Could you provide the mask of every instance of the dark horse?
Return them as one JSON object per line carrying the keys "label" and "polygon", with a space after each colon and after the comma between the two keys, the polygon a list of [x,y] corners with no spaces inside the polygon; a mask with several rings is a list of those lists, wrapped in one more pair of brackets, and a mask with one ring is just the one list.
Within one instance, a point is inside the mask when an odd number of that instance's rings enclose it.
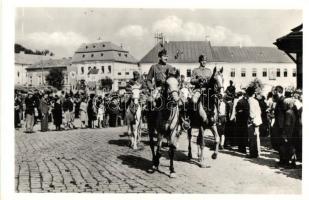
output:
{"label": "dark horse", "polygon": [[[181,117],[188,120],[182,120],[182,124],[185,121],[190,122],[190,126],[187,126],[189,144],[188,149],[188,156],[190,160],[192,157],[191,146],[192,132],[192,128],[197,128],[199,131],[197,139],[197,145],[199,145],[198,154],[198,160],[201,167],[206,167],[205,161],[203,153],[205,144],[204,137],[206,129],[210,129],[214,136],[215,142],[214,149],[214,153],[212,154],[212,158],[215,159],[217,158],[219,146],[220,138],[217,130],[216,121],[217,121],[218,95],[223,92],[223,81],[224,81],[222,73],[224,72],[222,67],[218,72],[215,67],[212,75],[208,82],[205,84],[203,86],[200,90],[201,95],[196,106],[190,101],[186,104],[189,110],[181,110]],[[207,119],[203,120],[201,116],[201,109],[203,109],[207,115]]]}
{"label": "dark horse", "polygon": [[[176,77],[171,76],[166,80],[166,84],[161,88],[157,88],[158,90],[154,92],[155,96],[153,96],[152,101],[148,102],[148,115],[147,117],[149,134],[150,144],[151,149],[152,153],[152,157],[153,165],[151,171],[158,170],[160,163],[162,141],[163,137],[167,138],[169,146],[170,170],[170,178],[176,177],[173,162],[179,134],[178,130],[179,122],[179,109],[178,105],[179,95],[178,81]],[[155,130],[157,133],[157,143],[156,146],[154,140],[155,134]],[[155,152],[155,146],[157,147]]]}

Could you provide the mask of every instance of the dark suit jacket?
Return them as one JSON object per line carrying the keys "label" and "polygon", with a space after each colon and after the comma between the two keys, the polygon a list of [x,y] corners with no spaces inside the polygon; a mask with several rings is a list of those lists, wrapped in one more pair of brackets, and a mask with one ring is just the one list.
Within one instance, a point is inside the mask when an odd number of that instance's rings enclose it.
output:
{"label": "dark suit jacket", "polygon": [[284,99],[285,99],[283,95],[282,97],[280,97],[276,103],[275,111],[274,112],[275,118],[275,122],[277,125],[279,129],[284,128],[285,112],[286,108],[285,110]]}

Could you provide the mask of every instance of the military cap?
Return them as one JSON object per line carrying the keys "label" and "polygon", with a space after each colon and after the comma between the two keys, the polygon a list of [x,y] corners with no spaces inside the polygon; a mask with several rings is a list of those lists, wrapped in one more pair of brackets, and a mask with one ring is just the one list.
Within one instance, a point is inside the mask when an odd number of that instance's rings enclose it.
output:
{"label": "military cap", "polygon": [[207,59],[206,55],[201,54],[199,57],[199,62],[200,62]]}
{"label": "military cap", "polygon": [[167,53],[166,49],[162,49],[162,50],[158,52],[158,57],[162,57],[163,55],[167,55]]}

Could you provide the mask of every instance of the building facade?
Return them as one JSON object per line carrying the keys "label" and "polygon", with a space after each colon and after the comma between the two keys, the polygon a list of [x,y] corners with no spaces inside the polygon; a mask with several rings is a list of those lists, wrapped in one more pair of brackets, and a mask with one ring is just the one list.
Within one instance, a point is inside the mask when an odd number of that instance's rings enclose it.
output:
{"label": "building facade", "polygon": [[49,73],[50,70],[55,68],[61,70],[63,74],[64,78],[64,88],[70,88],[69,82],[68,79],[68,68],[71,64],[72,58],[63,58],[61,59],[51,59],[42,61],[35,63],[27,68],[27,77],[26,75],[27,81],[27,86],[38,86],[47,85],[46,78]]}
{"label": "building facade", "polygon": [[73,85],[77,85],[79,81],[84,80],[86,84],[91,86],[96,85],[98,88],[101,79],[110,78],[114,81],[113,82],[112,89],[116,91],[121,87],[125,85],[127,81],[133,77],[133,71],[138,71],[140,70],[137,64],[137,60],[125,49],[110,42],[99,42],[93,43],[83,44],[78,48],[73,57],[72,61],[72,65],[69,69],[69,82]]}
{"label": "building facade", "polygon": [[[234,83],[235,87],[239,89],[247,86],[250,82],[256,78],[260,79],[264,85],[264,90],[269,91],[272,86],[277,85],[281,85],[285,87],[296,86],[296,66],[286,55],[275,48],[269,47],[238,47],[216,46],[211,46],[210,42],[204,41],[172,41],[165,44],[165,49],[167,49],[169,59],[168,63],[180,70],[180,73],[186,77],[186,81],[190,81],[192,72],[193,69],[199,66],[198,59],[199,55],[203,54],[207,56],[208,62],[207,66],[213,70],[215,66],[219,68],[223,67],[224,87],[228,86],[231,79]],[[148,73],[151,65],[158,62],[158,58],[157,54],[160,49],[161,48],[157,45],[141,59],[140,64],[142,73]]]}
{"label": "building facade", "polygon": [[41,55],[25,54],[22,50],[20,53],[16,53],[15,56],[15,77],[14,81],[15,85],[21,85],[26,86],[27,84],[28,79],[27,78],[27,68],[36,63],[45,60],[50,59],[53,57],[46,55],[48,56]]}

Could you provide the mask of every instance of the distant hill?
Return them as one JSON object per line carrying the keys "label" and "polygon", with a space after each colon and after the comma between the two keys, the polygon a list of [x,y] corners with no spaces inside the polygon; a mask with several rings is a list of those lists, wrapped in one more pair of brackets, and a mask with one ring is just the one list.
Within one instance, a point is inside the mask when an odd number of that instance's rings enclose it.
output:
{"label": "distant hill", "polygon": [[25,54],[41,55],[47,55],[49,54],[50,56],[54,56],[54,53],[49,50],[45,49],[46,50],[32,50],[25,47],[19,44],[16,44],[14,45],[15,53],[20,53],[21,51],[25,52]]}

